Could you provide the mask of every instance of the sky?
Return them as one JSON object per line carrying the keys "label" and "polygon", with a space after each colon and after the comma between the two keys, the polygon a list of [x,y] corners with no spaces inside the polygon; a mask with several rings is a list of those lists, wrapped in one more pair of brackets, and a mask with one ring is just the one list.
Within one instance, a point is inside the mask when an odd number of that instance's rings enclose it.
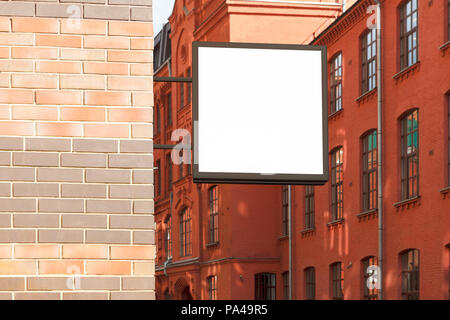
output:
{"label": "sky", "polygon": [[164,24],[165,23],[172,12],[173,7],[174,3],[175,0],[153,0],[153,6],[154,28],[154,35],[158,34]]}

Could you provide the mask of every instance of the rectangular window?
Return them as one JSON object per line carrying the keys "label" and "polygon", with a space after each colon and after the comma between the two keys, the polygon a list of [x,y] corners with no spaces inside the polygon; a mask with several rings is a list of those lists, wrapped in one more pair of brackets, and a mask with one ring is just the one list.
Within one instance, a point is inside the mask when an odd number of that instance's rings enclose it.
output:
{"label": "rectangular window", "polygon": [[400,66],[401,70],[406,68],[414,64],[418,61],[418,0],[407,0],[400,8]]}
{"label": "rectangular window", "polygon": [[449,288],[448,292],[449,294],[448,298],[450,301],[450,244],[447,245],[448,256],[449,260],[448,261],[448,290]]}
{"label": "rectangular window", "polygon": [[158,232],[157,230],[158,238],[157,242],[158,246],[158,251],[159,253],[162,252],[162,242],[163,244],[162,238],[163,240],[162,235],[162,224],[160,223],[158,223],[157,228]]}
{"label": "rectangular window", "polygon": [[[178,165],[179,169],[178,167],[179,171],[179,179],[183,178],[184,174],[184,169],[183,171],[184,167],[183,162],[182,162]],[[180,154],[181,159],[183,159],[183,152],[185,151],[182,151],[178,154]]]}
{"label": "rectangular window", "polygon": [[283,273],[282,272],[283,286],[283,290],[284,300],[289,300],[289,272],[287,271]]}
{"label": "rectangular window", "polygon": [[288,235],[288,206],[289,198],[288,193],[289,191],[288,186],[282,186],[282,230],[281,235],[284,236]]}
{"label": "rectangular window", "polygon": [[172,222],[171,215],[170,215],[166,218],[165,223],[166,227],[165,234],[165,250],[166,258],[168,258],[172,256],[172,236],[171,238],[172,232]]}
{"label": "rectangular window", "polygon": [[315,209],[314,186],[308,185],[306,186],[305,187],[305,221],[304,225],[305,229],[314,229],[315,225],[315,216],[314,218],[315,210]]}
{"label": "rectangular window", "polygon": [[155,175],[156,187],[156,195],[157,197],[161,195],[161,164],[160,160],[157,160],[156,163]]}
{"label": "rectangular window", "polygon": [[331,211],[332,215],[331,217],[332,221],[337,221],[343,218],[343,151],[342,147],[332,153],[331,160]]}
{"label": "rectangular window", "polygon": [[276,300],[276,274],[272,273],[259,273],[255,275],[255,300]]}
{"label": "rectangular window", "polygon": [[217,300],[217,286],[216,288],[217,282],[217,276],[211,276],[207,278],[208,294],[208,299],[211,300]]}
{"label": "rectangular window", "polygon": [[362,267],[362,286],[363,290],[362,291],[363,295],[362,299],[365,300],[377,300],[378,298],[378,292],[376,288],[374,283],[370,283],[370,278],[373,274],[374,271],[367,269],[371,266],[376,266],[378,265],[376,257],[371,256],[366,258],[361,261]]}
{"label": "rectangular window", "polygon": [[[191,96],[192,98],[192,92],[191,90],[192,86],[191,82],[187,82],[187,93],[186,91],[187,97],[187,104],[190,104],[192,99]],[[192,70],[188,69],[186,74],[187,78],[190,78],[191,76],[191,71]]]}
{"label": "rectangular window", "polygon": [[448,0],[448,6],[447,19],[448,21],[447,40],[450,41],[450,0]]}
{"label": "rectangular window", "polygon": [[315,283],[315,268],[313,267],[309,267],[304,270],[305,275],[305,287],[306,299],[309,300],[315,300],[315,290],[316,292]]}
{"label": "rectangular window", "polygon": [[167,189],[167,193],[170,193],[172,189],[172,185],[173,177],[172,179],[173,171],[172,162],[171,158],[171,154],[170,153],[166,155],[166,171],[167,169],[166,175],[167,183],[166,185]]}
{"label": "rectangular window", "polygon": [[167,95],[167,113],[166,111],[167,117],[166,122],[168,127],[172,125],[172,95],[173,94],[169,93]]}
{"label": "rectangular window", "polygon": [[156,132],[158,135],[161,131],[161,121],[160,108],[158,105],[156,108]]}
{"label": "rectangular window", "polygon": [[361,40],[362,60],[362,94],[372,90],[376,87],[376,37],[377,29],[370,29],[364,33]]}
{"label": "rectangular window", "polygon": [[180,109],[184,107],[185,103],[184,89],[185,83],[181,82],[179,85],[180,93],[180,105],[179,107]]}
{"label": "rectangular window", "polygon": [[218,243],[219,239],[218,230],[219,209],[218,192],[218,188],[219,187],[215,186],[209,189],[209,243],[211,244]]}
{"label": "rectangular window", "polygon": [[192,253],[192,241],[191,237],[192,235],[191,215],[191,211],[189,208],[185,208],[182,213],[180,217],[180,257],[190,256]]}
{"label": "rectangular window", "polygon": [[419,250],[415,249],[410,249],[401,254],[402,274],[402,300],[419,300]]}
{"label": "rectangular window", "polygon": [[401,148],[402,146],[401,154],[402,176],[401,182],[402,190],[402,200],[413,198],[419,195],[419,128],[418,109],[406,114],[401,120]]}
{"label": "rectangular window", "polygon": [[344,271],[342,267],[342,263],[340,262],[336,262],[338,263],[335,263],[330,266],[331,284],[331,295],[332,299],[336,300],[340,300],[344,299],[343,289],[344,287]]}
{"label": "rectangular window", "polygon": [[340,53],[332,59],[330,66],[330,94],[331,92],[330,99],[330,115],[342,109],[342,71],[343,73],[342,66],[342,53]]}
{"label": "rectangular window", "polygon": [[448,186],[450,186],[450,93],[448,96],[447,94],[448,112]]}
{"label": "rectangular window", "polygon": [[364,136],[362,140],[363,146],[363,150],[362,157],[363,161],[362,172],[362,208],[363,212],[375,209],[377,208],[377,131],[373,130]]}

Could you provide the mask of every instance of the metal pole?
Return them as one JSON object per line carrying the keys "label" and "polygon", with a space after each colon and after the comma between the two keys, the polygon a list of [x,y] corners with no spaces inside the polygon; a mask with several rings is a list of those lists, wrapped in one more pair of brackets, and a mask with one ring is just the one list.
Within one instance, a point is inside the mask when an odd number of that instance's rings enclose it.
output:
{"label": "metal pole", "polygon": [[288,227],[289,247],[289,270],[288,274],[289,280],[289,300],[292,300],[292,291],[293,293],[292,282],[292,252],[292,194],[291,185],[288,185]]}
{"label": "metal pole", "polygon": [[378,128],[377,141],[377,160],[378,196],[377,202],[378,212],[378,265],[379,269],[378,280],[379,287],[378,292],[378,296],[379,300],[383,300],[383,189],[382,150],[383,152],[382,145],[382,61],[381,52],[382,54],[381,45],[381,5],[380,0],[376,0],[377,8],[377,42],[376,40],[377,48],[377,124]]}

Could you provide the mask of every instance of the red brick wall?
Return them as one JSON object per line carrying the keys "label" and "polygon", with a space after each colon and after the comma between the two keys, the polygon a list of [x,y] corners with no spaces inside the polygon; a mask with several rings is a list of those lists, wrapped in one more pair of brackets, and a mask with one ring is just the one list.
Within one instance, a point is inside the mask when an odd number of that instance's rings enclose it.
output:
{"label": "red brick wall", "polygon": [[[0,9],[0,297],[10,299],[154,299],[153,145],[152,140],[152,62],[153,36],[151,0],[110,0],[108,4],[90,4],[88,0],[80,4],[65,4],[57,2],[27,2],[1,1]],[[81,14],[73,19],[73,12]]]}

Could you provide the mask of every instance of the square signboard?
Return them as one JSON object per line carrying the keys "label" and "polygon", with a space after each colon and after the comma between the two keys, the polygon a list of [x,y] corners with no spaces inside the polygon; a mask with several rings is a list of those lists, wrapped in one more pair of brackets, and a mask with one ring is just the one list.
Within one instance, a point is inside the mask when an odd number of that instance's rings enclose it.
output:
{"label": "square signboard", "polygon": [[237,43],[193,42],[193,180],[197,183],[291,184],[323,184],[328,180],[327,95],[326,48],[321,46]]}

